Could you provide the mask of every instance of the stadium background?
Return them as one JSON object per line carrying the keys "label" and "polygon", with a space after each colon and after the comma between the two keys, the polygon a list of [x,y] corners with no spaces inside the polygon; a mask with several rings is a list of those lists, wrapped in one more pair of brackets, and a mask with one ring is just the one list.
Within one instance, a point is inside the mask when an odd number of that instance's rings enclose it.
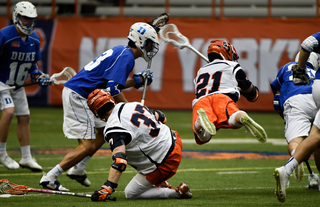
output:
{"label": "stadium background", "polygon": [[[39,63],[40,69],[51,75],[60,71],[68,65],[78,71],[86,64],[106,50],[118,44],[127,44],[127,36],[130,26],[134,23],[152,19],[165,11],[171,15],[168,23],[176,24],[182,34],[189,38],[191,44],[205,55],[207,47],[212,39],[227,39],[235,46],[240,58],[239,62],[251,81],[260,89],[260,99],[254,103],[248,103],[243,97],[238,103],[240,108],[249,111],[273,111],[272,102],[273,98],[269,84],[276,76],[277,70],[286,62],[294,60],[295,54],[299,51],[301,42],[308,36],[319,31],[319,0],[298,1],[294,0],[200,0],[122,0],[118,1],[108,0],[40,0],[30,0],[36,7],[39,15],[35,31],[39,34],[41,42],[42,59]],[[190,110],[193,97],[193,79],[197,71],[204,61],[188,49],[179,50],[161,41],[160,50],[152,62],[151,69],[154,73],[154,81],[148,88],[146,96],[146,105],[152,108]],[[30,106],[61,106],[61,84],[44,88],[37,86],[28,86],[26,89]],[[13,23],[11,19],[12,7],[18,1],[14,0],[2,1],[0,3],[0,28]],[[124,92],[129,101],[141,101],[142,90],[129,89]],[[146,68],[147,64],[143,59],[137,59],[134,72],[139,72]]]}

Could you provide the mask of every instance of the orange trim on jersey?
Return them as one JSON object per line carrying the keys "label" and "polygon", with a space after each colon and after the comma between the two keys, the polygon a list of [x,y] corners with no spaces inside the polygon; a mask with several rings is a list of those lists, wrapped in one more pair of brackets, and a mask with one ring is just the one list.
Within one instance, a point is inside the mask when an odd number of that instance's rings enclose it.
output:
{"label": "orange trim on jersey", "polygon": [[201,108],[205,110],[207,114],[209,120],[216,126],[216,131],[220,128],[230,128],[237,129],[238,127],[233,126],[228,123],[229,116],[238,111],[239,111],[239,109],[237,105],[231,98],[226,95],[218,93],[219,94],[213,94],[205,97],[201,99],[194,105],[193,110],[193,118],[192,123],[193,131],[194,133],[194,124],[197,118],[197,110]]}
{"label": "orange trim on jersey", "polygon": [[174,148],[172,152],[162,164],[160,164],[156,170],[146,175],[146,179],[151,183],[157,186],[159,186],[165,181],[172,177],[176,172],[179,166],[182,156],[182,142],[179,134],[175,131],[173,131],[176,135],[176,143]]}

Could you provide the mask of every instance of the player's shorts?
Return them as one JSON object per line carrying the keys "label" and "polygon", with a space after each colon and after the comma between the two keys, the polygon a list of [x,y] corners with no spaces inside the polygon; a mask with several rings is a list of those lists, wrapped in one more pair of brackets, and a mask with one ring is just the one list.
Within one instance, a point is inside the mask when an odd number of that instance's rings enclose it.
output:
{"label": "player's shorts", "polygon": [[[1,111],[7,108],[11,108],[14,107],[15,109],[14,115],[17,116],[25,115],[29,115],[30,113],[27,98],[25,91],[26,90],[22,87],[16,90],[9,90],[1,92],[0,93],[0,109]],[[9,87],[9,86],[1,82],[0,83],[0,89]]]}
{"label": "player's shorts", "polygon": [[162,183],[170,178],[175,174],[178,169],[182,156],[182,141],[178,132],[174,131],[173,131],[176,135],[176,142],[175,146],[173,150],[163,163],[160,164],[156,170],[146,175],[146,179],[151,183],[157,186],[161,185]]}
{"label": "player's shorts", "polygon": [[106,124],[105,122],[95,116],[90,109],[87,104],[87,99],[84,98],[77,93],[70,89],[66,87],[64,87],[62,94],[63,107],[64,117],[63,127],[63,131],[66,137],[70,139],[95,139],[96,128],[104,128]]}
{"label": "player's shorts", "polygon": [[239,128],[229,124],[228,121],[229,117],[234,113],[238,111],[239,111],[239,109],[236,103],[228,96],[223,94],[218,93],[216,94],[209,95],[197,101],[193,108],[193,115],[192,120],[193,133],[194,131],[194,124],[197,119],[197,110],[201,108],[205,110],[209,120],[215,125],[217,131],[220,128],[232,128],[236,129]]}
{"label": "player's shorts", "polygon": [[284,110],[283,112],[285,124],[285,137],[288,144],[292,139],[299,137],[307,137],[311,128],[314,118],[318,110],[314,102],[311,94],[300,94],[291,97],[285,101],[284,106]]}

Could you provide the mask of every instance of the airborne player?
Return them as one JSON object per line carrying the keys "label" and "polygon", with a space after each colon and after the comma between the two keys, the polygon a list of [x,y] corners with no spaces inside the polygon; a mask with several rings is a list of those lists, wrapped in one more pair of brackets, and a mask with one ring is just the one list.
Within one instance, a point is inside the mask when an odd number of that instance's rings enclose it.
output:
{"label": "airborne player", "polygon": [[263,128],[248,116],[246,112],[239,109],[236,103],[242,94],[248,101],[253,102],[257,100],[259,92],[257,87],[252,84],[247,78],[246,75],[237,61],[239,57],[233,45],[227,41],[221,40],[213,40],[208,48],[208,55],[209,63],[205,65],[198,70],[197,76],[194,80],[195,90],[195,98],[192,103],[193,109],[193,130],[197,144],[201,145],[210,141],[211,137],[216,134],[216,130],[220,128],[231,128],[236,129],[245,126],[256,139],[260,142],[266,142],[267,138],[267,134]]}

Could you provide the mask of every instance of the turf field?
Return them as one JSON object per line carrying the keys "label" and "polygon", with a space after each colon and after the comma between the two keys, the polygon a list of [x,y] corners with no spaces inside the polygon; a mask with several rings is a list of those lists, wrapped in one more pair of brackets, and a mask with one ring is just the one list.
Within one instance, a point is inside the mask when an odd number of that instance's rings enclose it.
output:
{"label": "turf field", "polygon": [[[286,150],[286,145],[282,138],[284,126],[280,117],[275,113],[249,113],[249,115],[265,128],[269,138],[267,143],[262,144],[252,138],[250,133],[246,132],[244,128],[238,130],[224,129],[218,131],[212,142],[201,146],[194,144],[191,126],[191,111],[164,111],[168,120],[167,124],[173,129],[179,132],[184,142],[184,152],[180,167],[176,175],[169,180],[172,186],[176,187],[182,182],[186,182],[192,190],[194,198],[187,200],[172,199],[168,200],[126,200],[123,191],[126,185],[135,174],[134,169],[130,167],[124,172],[119,182],[119,186],[113,196],[117,197],[117,201],[97,203],[91,202],[90,198],[86,198],[38,193],[30,193],[24,196],[0,197],[0,207],[13,206],[78,206],[148,206],[244,206],[319,206],[320,196],[318,191],[306,189],[307,181],[307,174],[301,182],[296,182],[294,178],[290,178],[290,186],[287,190],[287,201],[283,203],[278,202],[274,195],[275,181],[272,175],[274,168],[281,166],[287,161],[288,157]],[[66,151],[76,146],[76,141],[68,140],[62,134],[62,108],[31,108],[31,134],[33,155],[42,166],[46,172],[61,161]],[[65,172],[59,177],[59,181],[72,192],[78,192],[90,194],[97,189],[106,181],[111,160],[108,154],[109,150],[108,145],[104,145],[97,155],[88,162],[86,170],[89,178],[92,183],[91,187],[84,187],[67,177]],[[42,175],[41,173],[34,173],[26,169],[11,171],[0,165],[0,179],[8,179],[14,183],[26,185],[35,188],[40,188],[38,184]],[[7,149],[11,157],[18,161],[20,160],[20,148],[15,134],[16,120],[14,120],[7,145]],[[313,160],[309,160],[313,170],[317,173]],[[308,173],[307,168],[304,173]]]}

